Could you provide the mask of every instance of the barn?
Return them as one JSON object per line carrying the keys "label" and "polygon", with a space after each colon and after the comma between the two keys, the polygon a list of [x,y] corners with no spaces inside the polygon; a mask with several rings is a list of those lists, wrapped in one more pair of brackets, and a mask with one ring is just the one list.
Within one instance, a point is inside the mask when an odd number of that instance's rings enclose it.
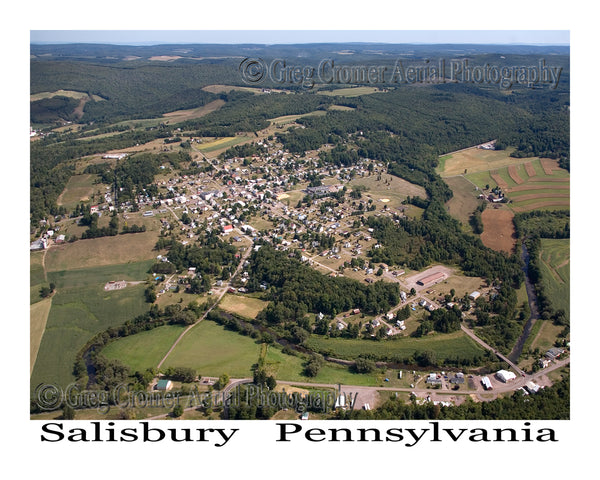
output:
{"label": "barn", "polygon": [[441,272],[437,272],[426,276],[419,279],[417,282],[418,285],[425,286],[436,283],[444,279],[445,278],[445,274]]}

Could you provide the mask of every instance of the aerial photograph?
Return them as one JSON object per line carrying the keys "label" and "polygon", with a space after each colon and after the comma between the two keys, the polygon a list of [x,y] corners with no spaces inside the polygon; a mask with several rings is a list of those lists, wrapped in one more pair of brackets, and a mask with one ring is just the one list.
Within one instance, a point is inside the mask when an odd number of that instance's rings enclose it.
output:
{"label": "aerial photograph", "polygon": [[[30,420],[55,421],[45,431],[50,442],[62,439],[71,420],[117,421],[192,420],[268,420],[281,422],[283,442],[314,420],[570,420],[570,52],[569,31],[453,32],[346,32],[345,37],[331,32],[204,31],[30,31],[30,97],[29,182]],[[520,434],[489,432],[490,440]]]}

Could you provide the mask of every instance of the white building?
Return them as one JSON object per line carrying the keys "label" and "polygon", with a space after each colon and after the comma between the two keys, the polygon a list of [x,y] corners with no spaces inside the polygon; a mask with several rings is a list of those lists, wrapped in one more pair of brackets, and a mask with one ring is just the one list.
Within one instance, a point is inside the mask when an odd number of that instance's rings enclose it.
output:
{"label": "white building", "polygon": [[475,291],[471,293],[468,298],[472,300],[475,300],[481,296],[480,292],[476,291]]}
{"label": "white building", "polygon": [[506,383],[515,379],[516,375],[512,372],[504,370],[501,370],[496,373],[496,377],[503,382]]}

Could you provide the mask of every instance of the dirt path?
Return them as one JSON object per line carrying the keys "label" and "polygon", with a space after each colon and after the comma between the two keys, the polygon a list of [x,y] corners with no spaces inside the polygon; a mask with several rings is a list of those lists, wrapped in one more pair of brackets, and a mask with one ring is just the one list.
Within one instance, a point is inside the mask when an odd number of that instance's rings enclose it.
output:
{"label": "dirt path", "polygon": [[177,345],[190,330],[201,322],[219,303],[231,285],[231,282],[244,266],[244,263],[252,252],[252,247],[248,247],[245,253],[241,258],[237,268],[230,278],[230,282],[225,286],[222,289],[212,306],[194,323],[185,329],[176,340],[157,366],[157,370],[159,370],[168,357]]}

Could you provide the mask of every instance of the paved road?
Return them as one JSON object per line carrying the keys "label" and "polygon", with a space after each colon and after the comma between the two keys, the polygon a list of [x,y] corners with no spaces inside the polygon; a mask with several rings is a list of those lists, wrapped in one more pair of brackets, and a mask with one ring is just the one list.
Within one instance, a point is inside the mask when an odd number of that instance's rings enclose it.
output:
{"label": "paved road", "polygon": [[514,363],[505,356],[495,349],[483,341],[483,340],[476,336],[474,332],[466,327],[465,325],[461,324],[461,328],[467,335],[478,343],[485,348],[492,351],[502,360],[506,362],[520,375],[524,375],[526,373],[521,369]]}

